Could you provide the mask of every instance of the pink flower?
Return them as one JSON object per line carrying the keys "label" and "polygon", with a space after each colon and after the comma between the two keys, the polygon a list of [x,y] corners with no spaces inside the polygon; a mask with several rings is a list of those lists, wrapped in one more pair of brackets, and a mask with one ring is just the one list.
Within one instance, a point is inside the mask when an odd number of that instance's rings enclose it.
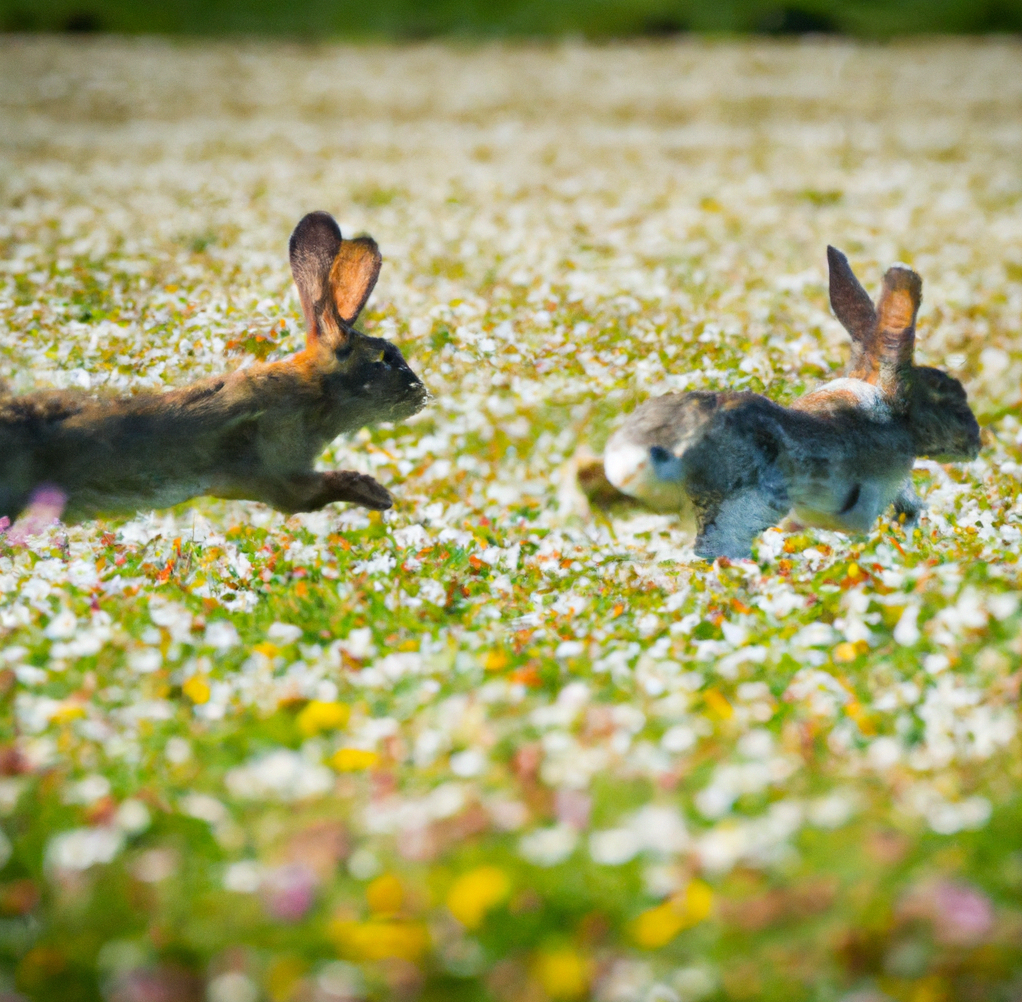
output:
{"label": "pink flower", "polygon": [[[50,525],[59,520],[64,510],[68,496],[57,486],[50,484],[44,484],[37,487],[33,492],[26,507],[8,533],[8,543],[13,546],[23,545],[29,536],[37,535]],[[0,532],[7,527],[0,523]],[[5,517],[2,521],[9,525],[9,520]]]}
{"label": "pink flower", "polygon": [[592,798],[587,792],[568,788],[557,789],[555,797],[555,814],[559,822],[580,831],[585,829],[589,823],[592,806]]}
{"label": "pink flower", "polygon": [[992,927],[994,919],[993,909],[990,901],[985,894],[968,884],[952,881],[939,881],[934,887],[934,931],[937,938],[944,943],[958,945],[970,945],[980,942]]}
{"label": "pink flower", "polygon": [[960,881],[938,879],[923,883],[910,890],[903,900],[899,911],[904,918],[928,920],[932,925],[935,939],[944,945],[973,946],[981,942],[990,931],[994,922],[993,907],[988,897],[973,885]]}
{"label": "pink flower", "polygon": [[202,996],[201,986],[197,977],[183,969],[172,966],[161,966],[145,968],[135,968],[117,977],[110,989],[108,997],[111,1002],[199,1002]]}
{"label": "pink flower", "polygon": [[300,862],[281,866],[269,872],[264,878],[262,886],[264,906],[271,917],[281,922],[295,922],[304,917],[314,903],[317,884],[316,875],[311,868]]}

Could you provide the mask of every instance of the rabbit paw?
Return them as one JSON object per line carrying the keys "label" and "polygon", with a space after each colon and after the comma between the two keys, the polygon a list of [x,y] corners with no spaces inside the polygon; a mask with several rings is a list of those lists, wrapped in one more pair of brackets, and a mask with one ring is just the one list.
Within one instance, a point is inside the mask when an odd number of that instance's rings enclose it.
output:
{"label": "rabbit paw", "polygon": [[344,501],[377,510],[384,510],[392,507],[393,499],[389,492],[372,477],[353,471],[342,470],[323,473],[323,485],[324,493],[330,495],[322,504],[337,501]]}

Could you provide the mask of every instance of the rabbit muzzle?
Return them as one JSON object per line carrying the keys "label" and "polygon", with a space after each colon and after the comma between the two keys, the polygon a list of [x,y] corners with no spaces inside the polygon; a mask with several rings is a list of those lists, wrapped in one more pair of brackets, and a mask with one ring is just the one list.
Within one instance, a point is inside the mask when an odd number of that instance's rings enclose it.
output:
{"label": "rabbit muzzle", "polygon": [[913,367],[908,386],[908,422],[914,438],[916,455],[940,462],[961,462],[975,460],[981,446],[979,425],[969,405],[965,389],[957,379],[938,369],[927,367]]}
{"label": "rabbit muzzle", "polygon": [[429,391],[407,363],[399,349],[388,340],[361,335],[355,350],[356,359],[350,361],[341,380],[342,388],[356,397],[369,417],[366,423],[385,421],[400,421],[417,413],[430,399]]}

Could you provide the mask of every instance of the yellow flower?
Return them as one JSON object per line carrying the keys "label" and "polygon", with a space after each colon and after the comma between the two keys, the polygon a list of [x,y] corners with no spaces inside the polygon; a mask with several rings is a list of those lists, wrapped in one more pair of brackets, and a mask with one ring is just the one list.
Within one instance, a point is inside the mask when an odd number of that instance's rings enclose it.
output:
{"label": "yellow flower", "polygon": [[707,706],[724,719],[729,719],[733,714],[733,709],[731,705],[728,701],[721,693],[714,689],[709,689],[704,694],[704,699]]}
{"label": "yellow flower", "polygon": [[66,723],[73,719],[87,716],[85,708],[81,704],[75,703],[65,703],[57,709],[52,716],[52,720],[57,723]]}
{"label": "yellow flower", "polygon": [[354,959],[376,961],[394,957],[411,961],[417,960],[429,949],[429,937],[424,925],[420,923],[371,919],[365,922],[337,919],[328,925],[328,935],[341,953]]}
{"label": "yellow flower", "polygon": [[353,748],[340,748],[330,759],[330,764],[337,770],[341,772],[359,771],[371,768],[379,762],[378,753],[368,750]]}
{"label": "yellow flower", "polygon": [[366,889],[366,896],[369,907],[373,913],[380,914],[394,913],[400,910],[404,896],[402,885],[396,876],[388,873],[382,875],[371,882]]}
{"label": "yellow flower", "polygon": [[306,962],[294,956],[283,956],[273,962],[267,971],[265,978],[265,984],[267,992],[272,1002],[289,1002],[296,987],[305,973],[308,967]]}
{"label": "yellow flower", "polygon": [[184,682],[182,686],[183,693],[195,704],[204,704],[209,701],[211,693],[210,687],[207,680],[202,676],[198,675],[194,675]]}
{"label": "yellow flower", "polygon": [[710,887],[702,881],[694,880],[681,892],[662,904],[644,912],[637,917],[632,926],[632,937],[638,945],[647,949],[655,949],[665,945],[684,929],[695,925],[707,918],[712,910],[713,893]]}
{"label": "yellow flower", "polygon": [[487,653],[483,659],[483,666],[486,671],[497,671],[507,667],[509,662],[506,653],[500,650],[492,650]]}
{"label": "yellow flower", "polygon": [[327,702],[312,700],[301,710],[296,719],[299,730],[305,737],[312,737],[322,731],[340,729],[346,724],[350,716],[350,709],[346,704],[335,702]]}
{"label": "yellow flower", "polygon": [[547,995],[552,999],[573,999],[581,997],[587,992],[591,976],[591,964],[588,960],[569,948],[546,951],[538,956],[535,966],[535,973]]}
{"label": "yellow flower", "polygon": [[855,644],[845,641],[837,645],[833,651],[833,658],[835,662],[847,663],[855,660],[858,654]]}
{"label": "yellow flower", "polygon": [[465,873],[456,880],[449,891],[446,900],[447,907],[457,920],[470,929],[475,929],[481,924],[487,912],[506,898],[510,891],[510,880],[502,870],[493,866],[481,866]]}

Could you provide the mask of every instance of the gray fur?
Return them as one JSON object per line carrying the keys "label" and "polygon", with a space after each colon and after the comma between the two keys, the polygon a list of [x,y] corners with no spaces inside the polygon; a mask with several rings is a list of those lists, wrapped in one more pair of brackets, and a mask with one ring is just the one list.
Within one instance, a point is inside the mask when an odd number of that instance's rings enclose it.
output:
{"label": "gray fur", "polygon": [[696,554],[706,557],[749,557],[753,538],[791,512],[807,524],[849,532],[866,532],[890,505],[914,521],[924,505],[913,490],[910,472],[916,456],[955,461],[974,459],[979,449],[979,429],[960,383],[940,370],[913,366],[911,358],[921,282],[915,273],[901,266],[888,270],[879,308],[874,310],[841,254],[830,247],[832,303],[855,340],[853,374],[833,381],[785,408],[758,394],[700,391],[657,397],[640,406],[608,442],[603,461],[607,478],[614,487],[661,510],[675,510],[694,521]]}
{"label": "gray fur", "polygon": [[[67,497],[64,519],[69,522],[171,506],[201,495],[261,501],[288,513],[315,510],[337,500],[379,509],[392,506],[390,494],[372,478],[352,471],[315,472],[312,463],[330,440],[371,423],[404,419],[424,407],[429,393],[392,343],[357,332],[336,304],[364,304],[378,273],[378,252],[369,238],[343,242],[335,223],[327,213],[312,213],[300,222],[291,239],[292,269],[306,315],[309,337],[306,349],[281,361],[256,365],[161,394],[147,393],[109,401],[78,392],[41,392],[18,397],[0,396],[0,515],[14,519],[41,485],[56,485]],[[352,243],[356,264],[346,272],[335,264]],[[355,288],[341,288],[346,274],[354,275]]]}

